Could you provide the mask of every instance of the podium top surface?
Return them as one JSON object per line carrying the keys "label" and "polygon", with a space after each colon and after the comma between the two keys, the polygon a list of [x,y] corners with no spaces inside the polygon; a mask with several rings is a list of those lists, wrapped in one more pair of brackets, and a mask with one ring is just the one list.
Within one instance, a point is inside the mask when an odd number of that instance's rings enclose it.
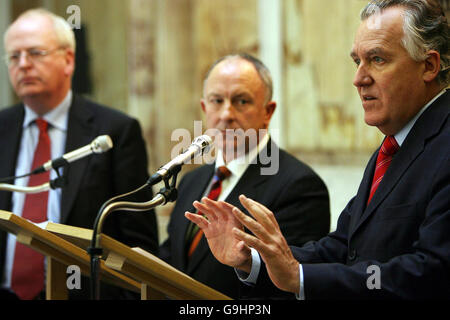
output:
{"label": "podium top surface", "polygon": [[0,210],[0,226],[8,232],[16,235],[21,232],[28,231],[28,232],[40,235],[45,238],[45,231],[31,222],[28,221],[10,212]]}

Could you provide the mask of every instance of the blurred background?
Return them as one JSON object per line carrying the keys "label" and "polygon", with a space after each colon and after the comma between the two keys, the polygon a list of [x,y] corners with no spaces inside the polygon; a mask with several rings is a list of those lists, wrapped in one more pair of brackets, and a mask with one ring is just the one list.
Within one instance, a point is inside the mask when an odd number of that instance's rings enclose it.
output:
{"label": "blurred background", "polygon": [[[21,12],[31,8],[44,7],[68,19],[79,9],[81,29],[75,29],[77,40],[77,65],[73,88],[74,92],[79,93],[138,118],[143,128],[149,155],[149,174],[170,160],[171,150],[179,141],[171,141],[172,131],[182,128],[189,130],[194,138],[194,121],[203,120],[200,104],[203,78],[210,64],[223,55],[240,52],[248,52],[260,58],[271,70],[274,82],[274,97],[278,104],[271,126],[274,139],[286,150],[313,167],[325,181],[330,192],[332,217],[331,232],[335,229],[338,216],[346,204],[356,192],[368,159],[381,142],[382,137],[378,130],[365,125],[361,103],[352,82],[355,66],[349,55],[356,29],[359,24],[359,13],[368,0],[0,0],[0,30],[2,35],[7,27]],[[18,101],[9,84],[6,65],[0,64],[0,109]],[[157,209],[161,242],[166,238],[166,227],[171,209],[171,204]],[[441,0],[449,18],[450,0]],[[185,165],[180,175],[194,169],[193,165]],[[3,40],[0,49],[4,53]]]}

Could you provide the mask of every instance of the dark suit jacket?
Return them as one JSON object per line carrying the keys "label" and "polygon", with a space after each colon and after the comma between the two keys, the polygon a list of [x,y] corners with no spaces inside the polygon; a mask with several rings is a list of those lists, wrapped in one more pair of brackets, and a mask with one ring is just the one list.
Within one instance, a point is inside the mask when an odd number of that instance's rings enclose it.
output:
{"label": "dark suit jacket", "polygon": [[[356,196],[350,201],[339,217],[336,231],[316,242],[308,244],[302,248],[292,248],[295,257],[303,265],[305,299],[362,299],[375,298],[426,299],[431,298],[450,299],[450,132],[449,119],[450,93],[448,91],[440,97],[420,116],[392,161],[369,205],[366,206],[375,166],[378,151],[371,157]],[[379,266],[381,289],[368,289],[367,282],[374,284],[376,271],[367,268],[372,265]],[[256,290],[266,290],[270,281],[265,271],[259,278]]]}
{"label": "dark suit jacket", "polygon": [[[144,184],[148,178],[147,165],[147,154],[139,123],[135,120],[122,113],[87,100],[75,94],[69,111],[68,128],[65,149],[66,153],[88,144],[99,135],[109,135],[113,141],[114,147],[106,153],[94,155],[71,163],[67,172],[67,185],[62,189],[61,210],[61,219],[60,223],[85,228],[93,228],[95,218],[102,204],[114,196],[128,192]],[[108,217],[105,223],[104,232],[130,246],[138,246],[150,252],[157,253],[158,245],[158,239],[156,219],[154,212],[145,213],[117,212]],[[0,149],[3,153],[0,157],[0,177],[14,176],[21,135],[24,112],[23,104],[0,111]],[[0,210],[11,210],[11,192],[0,191]],[[6,232],[0,232],[0,275],[3,275],[3,268],[6,243]],[[144,190],[133,198],[129,198],[130,201],[148,201],[152,196],[151,190]],[[82,298],[90,298],[86,287]]]}
{"label": "dark suit jacket", "polygon": [[[265,160],[250,165],[226,200],[246,212],[238,200],[238,196],[242,194],[262,203],[274,212],[283,233],[290,244],[301,245],[310,240],[318,239],[325,235],[329,232],[330,222],[329,199],[327,188],[318,175],[309,167],[277,147],[271,140],[268,144],[269,151],[263,150],[260,154],[274,155],[279,152],[279,171],[273,175],[261,175],[262,162],[269,166]],[[233,298],[255,298],[256,296],[248,297],[239,293],[239,282],[233,268],[223,265],[216,260],[210,251],[204,236],[189,261],[186,257],[185,236],[190,222],[184,217],[185,211],[195,212],[192,203],[202,197],[214,173],[214,165],[205,165],[184,176],[178,188],[178,199],[172,213],[168,228],[169,237],[160,248],[160,256],[175,267],[201,282]],[[257,297],[265,298],[259,294]]]}

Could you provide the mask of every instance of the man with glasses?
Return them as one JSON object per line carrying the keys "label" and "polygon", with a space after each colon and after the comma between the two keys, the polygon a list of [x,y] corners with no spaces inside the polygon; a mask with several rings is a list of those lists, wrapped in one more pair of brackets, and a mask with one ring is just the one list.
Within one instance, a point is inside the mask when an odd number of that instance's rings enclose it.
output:
{"label": "man with glasses", "polygon": [[[9,211],[37,223],[49,221],[91,229],[99,209],[104,202],[116,195],[126,193],[144,184],[148,178],[146,150],[139,122],[119,112],[92,102],[74,94],[71,89],[75,63],[75,38],[72,30],[65,20],[43,9],[34,9],[24,13],[9,27],[4,36],[5,57],[12,86],[22,103],[0,111],[0,149],[4,153],[0,158],[0,178],[26,174],[47,160],[57,158],[66,153],[88,144],[99,135],[109,135],[113,141],[114,147],[106,153],[85,158],[72,163],[62,170],[66,182],[62,188],[35,195],[29,195],[0,191],[0,209]],[[18,243],[13,235],[0,232],[0,295],[17,296],[22,299],[34,299],[42,297],[45,265],[42,256]],[[109,218],[105,226],[105,233],[131,246],[138,246],[155,254],[158,246],[156,218],[154,214],[119,213]],[[56,171],[15,180],[14,184],[23,186],[40,184],[56,177]],[[102,298],[121,298],[132,297],[128,293],[109,286],[101,289]],[[70,290],[69,296],[75,298],[89,298],[89,282],[83,278],[81,290]],[[147,201],[152,198],[151,190],[144,190],[131,201]]]}

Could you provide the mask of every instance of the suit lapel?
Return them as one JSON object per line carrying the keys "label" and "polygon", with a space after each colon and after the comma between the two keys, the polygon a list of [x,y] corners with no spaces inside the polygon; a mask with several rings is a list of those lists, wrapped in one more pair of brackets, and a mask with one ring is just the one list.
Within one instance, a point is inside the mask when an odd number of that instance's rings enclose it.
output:
{"label": "suit lapel", "polygon": [[[15,170],[22,132],[24,113],[24,108],[23,105],[11,109],[11,115],[8,117],[8,121],[0,126],[0,135],[3,139],[0,139],[0,150],[2,150],[2,155],[0,158],[0,177],[4,178],[16,175],[15,174]],[[6,246],[7,232],[0,230],[0,275],[3,275],[4,270],[3,267],[4,257],[6,250]],[[10,192],[0,191],[0,209],[5,210],[11,210],[12,200],[12,193]]]}
{"label": "suit lapel", "polygon": [[[251,164],[249,166],[242,176],[235,187],[226,199],[226,201],[235,205],[244,212],[246,212],[239,200],[239,196],[243,194],[252,199],[254,199],[260,202],[264,202],[264,199],[261,199],[262,190],[264,190],[266,181],[269,179],[270,175],[266,175],[262,174],[264,168],[270,167],[272,163],[267,163],[267,159],[275,159],[278,157],[270,157],[274,153],[279,153],[278,147],[273,140],[270,139],[266,147],[258,154],[257,163]],[[263,157],[264,161],[261,160]]]}
{"label": "suit lapel", "polygon": [[212,177],[214,172],[214,164],[201,167],[195,172],[193,177],[190,177],[189,181],[185,182],[188,184],[181,190],[184,194],[180,194],[176,206],[180,208],[175,210],[183,210],[178,215],[173,217],[173,219],[177,219],[173,225],[174,230],[171,235],[174,244],[179,244],[181,245],[176,245],[174,254],[172,254],[173,259],[177,259],[177,261],[173,261],[174,265],[186,267],[187,263],[185,258],[186,254],[186,234],[191,223],[189,220],[184,217],[184,211],[196,212],[196,210],[192,204],[195,200],[200,200]]}
{"label": "suit lapel", "polygon": [[[362,212],[361,218],[355,222],[355,229],[352,230],[352,235],[366,219],[373,214],[378,207],[391,192],[411,164],[423,150],[423,143],[420,147],[416,145],[409,150],[405,144],[402,147],[394,157],[379,186],[368,206],[365,208],[368,197],[368,194],[371,187],[372,179],[368,179],[367,183],[365,183],[365,197],[362,197],[358,203],[358,211],[354,212]],[[374,163],[371,166],[372,171],[374,171]],[[373,172],[369,176],[373,177]]]}
{"label": "suit lapel", "polygon": [[407,170],[423,151],[427,140],[439,133],[448,116],[449,95],[448,90],[423,113],[416,122],[399,150],[393,159],[380,184],[371,201],[365,210],[364,209],[368,196],[368,191],[371,186],[376,156],[374,156],[368,167],[371,171],[365,174],[365,181],[361,186],[365,188],[359,191],[365,192],[363,196],[359,197],[359,201],[355,212],[362,212],[361,218],[355,223],[355,227],[351,229],[351,236],[368,217],[371,216],[380,205],[392,191],[399,182]]}
{"label": "suit lapel", "polygon": [[22,132],[23,127],[24,109],[23,105],[15,107],[12,111],[12,115],[8,118],[8,122],[3,125],[0,129],[0,134],[2,138],[0,141],[0,149],[3,153],[0,159],[0,177],[2,178],[16,175],[15,174],[15,170]]}
{"label": "suit lapel", "polygon": [[351,219],[349,228],[350,236],[352,235],[361,222],[362,217],[366,210],[366,205],[370,190],[372,182],[377,157],[379,148],[372,156],[367,165],[360,185],[358,189],[357,196],[354,201],[352,210],[355,216]]}
{"label": "suit lapel", "polygon": [[[92,121],[94,116],[86,104],[86,101],[74,95],[73,101],[69,113],[68,127],[65,150],[66,153],[86,145],[93,141],[96,135],[96,131]],[[67,171],[65,172],[66,184],[62,191],[61,214],[61,224],[66,222],[72,207],[80,186],[88,161],[77,161],[70,164]]]}
{"label": "suit lapel", "polygon": [[232,203],[244,212],[246,211],[241,204],[239,200],[239,195],[243,194],[252,199],[260,199],[260,190],[264,187],[264,183],[268,178],[270,176],[265,176],[260,174],[261,166],[257,164],[251,164],[247,169],[239,181],[236,186],[228,196],[226,200],[227,202]]}

